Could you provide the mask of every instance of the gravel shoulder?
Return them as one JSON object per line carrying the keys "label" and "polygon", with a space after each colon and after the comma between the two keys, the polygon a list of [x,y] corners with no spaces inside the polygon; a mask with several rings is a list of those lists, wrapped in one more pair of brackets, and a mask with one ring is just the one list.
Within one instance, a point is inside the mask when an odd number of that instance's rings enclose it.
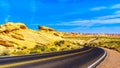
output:
{"label": "gravel shoulder", "polygon": [[120,53],[114,50],[109,49],[105,48],[102,49],[106,50],[107,54],[106,58],[95,68],[120,68]]}

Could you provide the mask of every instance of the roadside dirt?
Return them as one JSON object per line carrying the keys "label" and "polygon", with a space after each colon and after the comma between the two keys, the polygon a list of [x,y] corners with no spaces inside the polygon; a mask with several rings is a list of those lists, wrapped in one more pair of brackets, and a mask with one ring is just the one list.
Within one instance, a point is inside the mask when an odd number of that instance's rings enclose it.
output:
{"label": "roadside dirt", "polygon": [[116,51],[105,48],[102,49],[105,49],[107,51],[107,55],[106,58],[95,68],[120,68],[120,53]]}

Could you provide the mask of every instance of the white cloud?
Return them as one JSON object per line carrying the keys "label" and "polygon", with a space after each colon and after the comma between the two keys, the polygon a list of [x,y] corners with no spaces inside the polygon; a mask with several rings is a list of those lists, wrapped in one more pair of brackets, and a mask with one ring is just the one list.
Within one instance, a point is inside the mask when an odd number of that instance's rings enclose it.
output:
{"label": "white cloud", "polygon": [[120,17],[120,14],[115,14],[116,12],[112,15],[108,15],[99,17],[95,17],[98,19],[109,19],[116,18]]}
{"label": "white cloud", "polygon": [[7,15],[7,16],[4,21],[7,22],[8,22],[10,17],[11,17],[11,15]]}
{"label": "white cloud", "polygon": [[114,13],[115,14],[120,14],[120,10],[119,10]]}
{"label": "white cloud", "polygon": [[70,26],[93,26],[95,24],[111,24],[120,23],[120,14],[112,14],[114,15],[110,15],[99,17],[94,18],[96,19],[90,19],[86,20],[88,19],[84,20],[77,20],[66,22],[62,22],[54,25]]}
{"label": "white cloud", "polygon": [[93,20],[93,23],[98,23],[109,24],[120,23],[120,18],[112,18],[114,19],[110,19],[100,20]]}
{"label": "white cloud", "polygon": [[87,24],[91,21],[89,20],[73,20],[75,21],[64,22],[56,24],[54,25],[56,25],[69,26],[85,26],[83,25],[87,26],[90,26],[90,24]]}
{"label": "white cloud", "polygon": [[[88,28],[84,28],[78,27],[70,29],[69,32],[75,32],[86,33],[120,33],[119,31],[120,29],[120,27],[109,27],[105,26],[107,27],[102,27]],[[64,32],[68,32],[68,30],[66,29],[64,29]],[[111,31],[112,30],[114,31]]]}
{"label": "white cloud", "polygon": [[111,7],[113,9],[120,8],[120,4],[116,4]]}
{"label": "white cloud", "polygon": [[115,4],[111,6],[102,6],[96,7],[89,9],[92,11],[97,11],[105,9],[120,9],[120,4]]}
{"label": "white cloud", "polygon": [[89,9],[92,11],[96,11],[106,9],[108,7],[102,6],[101,7],[97,7]]}

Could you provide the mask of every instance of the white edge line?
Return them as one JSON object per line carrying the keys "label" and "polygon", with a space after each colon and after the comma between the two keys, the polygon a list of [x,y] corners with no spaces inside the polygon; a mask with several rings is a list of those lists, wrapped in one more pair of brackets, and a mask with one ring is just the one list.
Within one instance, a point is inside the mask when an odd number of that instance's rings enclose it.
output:
{"label": "white edge line", "polygon": [[103,58],[104,60],[104,58],[106,55],[107,54],[105,50],[104,49],[105,52],[103,56],[95,62],[89,66],[87,67],[90,68],[91,68],[101,61]]}

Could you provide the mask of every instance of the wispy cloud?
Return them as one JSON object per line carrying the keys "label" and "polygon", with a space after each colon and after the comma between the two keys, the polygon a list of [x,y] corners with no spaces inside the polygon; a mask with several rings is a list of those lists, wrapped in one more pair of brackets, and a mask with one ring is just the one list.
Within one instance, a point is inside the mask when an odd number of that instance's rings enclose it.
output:
{"label": "wispy cloud", "polygon": [[112,19],[115,18],[113,19],[118,18],[120,17],[120,14],[116,14],[117,10],[114,14],[110,15],[103,16],[99,17],[95,17],[98,19]]}
{"label": "wispy cloud", "polygon": [[107,9],[120,9],[120,4],[115,4],[111,6],[100,6],[89,9],[92,11],[97,11]]}
{"label": "wispy cloud", "polygon": [[3,21],[8,22],[10,17],[12,16],[10,15],[8,15],[5,19],[5,20]]}
{"label": "wispy cloud", "polygon": [[113,9],[120,8],[120,4],[116,4],[111,7]]}
{"label": "wispy cloud", "polygon": [[63,26],[93,26],[95,24],[113,24],[120,23],[120,14],[112,14],[114,15],[109,15],[98,17],[92,19],[80,20],[75,20],[67,22],[62,22],[54,25]]}
{"label": "wispy cloud", "polygon": [[89,9],[92,11],[96,11],[106,9],[108,7],[102,6],[101,7],[97,7]]}
{"label": "wispy cloud", "polygon": [[119,10],[114,13],[115,14],[120,14],[120,10]]}
{"label": "wispy cloud", "polygon": [[[87,28],[75,27],[77,28],[73,28],[69,30],[69,32],[75,32],[88,33],[118,33],[119,35],[120,32],[118,32],[120,29],[120,27],[114,27],[110,28],[106,27],[97,27],[90,29],[92,28]],[[64,33],[65,32],[67,31],[68,33],[68,30],[66,30],[64,29]],[[110,31],[113,30],[112,32]]]}
{"label": "wispy cloud", "polygon": [[[90,20],[73,20],[75,21],[64,22],[55,24],[53,25],[64,26],[90,26],[91,22],[90,24]],[[89,23],[89,24],[88,25],[88,23]]]}

